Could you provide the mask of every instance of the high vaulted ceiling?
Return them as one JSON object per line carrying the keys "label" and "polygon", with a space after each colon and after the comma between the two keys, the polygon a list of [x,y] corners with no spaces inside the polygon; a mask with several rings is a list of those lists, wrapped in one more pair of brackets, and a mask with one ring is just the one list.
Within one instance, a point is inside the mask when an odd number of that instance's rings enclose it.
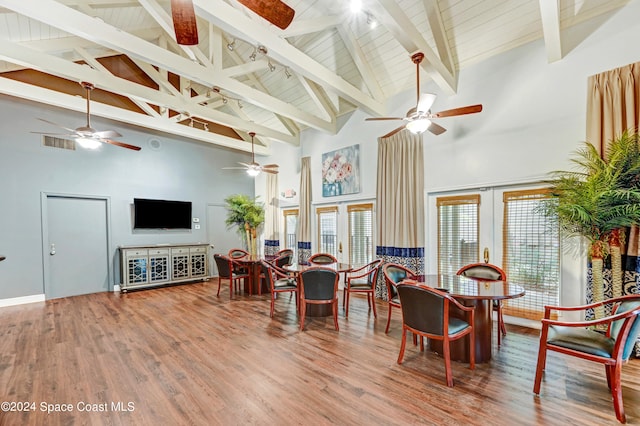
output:
{"label": "high vaulted ceiling", "polygon": [[283,31],[233,0],[193,0],[198,20],[199,45],[181,47],[175,41],[169,0],[0,0],[0,78],[0,93],[84,112],[86,107],[78,81],[91,81],[97,88],[91,107],[91,114],[250,152],[247,132],[256,131],[265,145],[256,147],[256,154],[268,154],[270,140],[298,145],[301,130],[312,127],[335,135],[338,117],[359,108],[375,116],[386,115],[385,102],[391,96],[415,87],[415,69],[409,58],[416,50],[426,53],[421,65],[423,78],[431,78],[444,93],[456,94],[458,74],[464,67],[536,39],[544,38],[549,63],[562,59],[562,30],[628,4],[629,0],[363,0],[363,11],[351,13],[348,0],[284,0],[295,12],[294,21]]}

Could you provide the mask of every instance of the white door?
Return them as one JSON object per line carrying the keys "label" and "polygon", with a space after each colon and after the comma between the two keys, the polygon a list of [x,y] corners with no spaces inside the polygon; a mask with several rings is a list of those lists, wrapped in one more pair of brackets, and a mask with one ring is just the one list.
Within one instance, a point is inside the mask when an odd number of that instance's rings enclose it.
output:
{"label": "white door", "polygon": [[98,292],[109,291],[109,269],[108,226],[107,219],[108,203],[106,199],[59,196],[47,195],[43,220],[43,234],[45,238],[43,247],[45,278],[44,282],[45,298],[50,299]]}
{"label": "white door", "polygon": [[227,229],[225,222],[227,217],[227,208],[223,205],[209,204],[207,207],[207,233],[208,241],[211,246],[210,266],[211,276],[218,276],[217,268],[213,259],[213,254],[222,254],[227,255],[230,249],[235,248],[243,248],[243,243],[238,234],[236,228]]}

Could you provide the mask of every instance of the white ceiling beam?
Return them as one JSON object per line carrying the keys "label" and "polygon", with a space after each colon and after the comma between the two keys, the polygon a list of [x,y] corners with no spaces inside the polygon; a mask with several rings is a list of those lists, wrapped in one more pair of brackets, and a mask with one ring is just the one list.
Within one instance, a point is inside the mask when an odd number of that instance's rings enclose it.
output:
{"label": "white ceiling beam", "polygon": [[0,46],[0,59],[38,70],[64,78],[76,81],[90,81],[99,88],[129,97],[133,97],[151,104],[177,111],[189,111],[192,115],[201,117],[213,122],[236,129],[247,131],[255,130],[266,136],[277,140],[295,145],[299,144],[299,137],[285,134],[267,127],[247,122],[231,115],[205,107],[186,99],[181,95],[175,96],[111,75],[104,74],[88,66],[74,63],[55,56],[48,55],[28,49],[14,43],[4,41]]}
{"label": "white ceiling beam", "polygon": [[560,31],[559,0],[539,0],[540,9],[543,33],[547,54],[548,64],[562,59],[562,52]]}
{"label": "white ceiling beam", "polygon": [[338,75],[296,48],[273,32],[265,27],[254,24],[241,13],[221,0],[193,0],[198,15],[220,27],[224,31],[230,34],[239,36],[240,28],[242,32],[242,38],[252,43],[261,44],[269,48],[269,56],[278,62],[289,67],[296,72],[301,74],[320,85],[326,90],[334,91],[344,98],[357,105],[367,112],[374,115],[381,115],[386,111],[383,104],[375,100],[352,85]]}
{"label": "white ceiling beam", "polygon": [[322,92],[315,84],[304,77],[300,75],[296,75],[299,81],[302,86],[307,92],[320,112],[324,114],[326,118],[334,122],[336,119],[335,114],[329,103],[325,100]]}
{"label": "white ceiling beam", "polygon": [[350,29],[344,25],[340,25],[337,29],[345,45],[362,77],[363,82],[366,84],[371,94],[375,99],[384,100],[384,95],[373,70],[370,64],[356,39],[356,37]]}
{"label": "white ceiling beam", "polygon": [[[49,53],[64,52],[71,50],[78,46],[86,49],[99,48],[105,49],[105,56],[111,56],[114,51],[111,49],[106,49],[102,46],[91,41],[75,36],[69,36],[69,37],[33,40],[29,41],[21,41],[20,44],[36,50]],[[161,32],[158,28],[148,28],[143,30],[133,31],[130,33],[139,38],[149,41],[155,40],[160,36]]]}
{"label": "white ceiling beam", "polygon": [[425,59],[422,63],[421,66],[435,82],[440,87],[449,94],[455,94],[457,89],[457,75],[448,70],[436,53],[433,51],[419,30],[418,30],[395,0],[374,0],[371,6],[376,17],[387,29],[409,54],[419,51],[425,54]]}
{"label": "white ceiling beam", "polygon": [[318,18],[299,21],[295,20],[284,30],[279,33],[280,37],[285,38],[304,35],[312,33],[319,32],[341,25],[344,22],[345,18],[337,15],[327,16]]}
{"label": "white ceiling beam", "polygon": [[[159,119],[97,102],[92,101],[91,110],[92,115],[98,116],[154,130],[161,131],[201,141],[242,151],[251,152],[251,144],[244,141],[174,123],[166,119]],[[86,99],[77,96],[66,94],[5,78],[0,77],[0,93],[49,105],[86,113]],[[272,155],[271,150],[258,144],[255,148],[256,153],[262,155]],[[32,131],[42,130],[46,131],[45,124],[35,120]],[[121,139],[126,142],[126,135]]]}
{"label": "white ceiling beam", "polygon": [[[68,32],[122,52],[133,58],[137,58],[166,69],[208,87],[217,85],[231,92],[246,102],[291,118],[308,126],[334,134],[336,133],[336,126],[294,106],[243,84],[234,79],[213,75],[210,69],[131,35],[97,19],[93,19],[84,14],[52,0],[31,0],[27,3],[21,0],[0,0],[0,5],[11,9],[25,16],[51,25]],[[234,8],[229,7],[232,12],[239,14]],[[53,15],[57,16],[55,20],[49,19]],[[246,17],[242,22],[247,23]]]}
{"label": "white ceiling beam", "polygon": [[234,77],[249,74],[258,71],[264,70],[268,68],[268,64],[267,60],[260,59],[258,60],[249,62],[226,68],[222,71],[222,75],[229,77]]}
{"label": "white ceiling beam", "polygon": [[451,73],[455,75],[455,68],[449,42],[446,33],[440,8],[437,0],[423,0],[424,9],[427,16],[438,53],[440,59],[444,65]]}

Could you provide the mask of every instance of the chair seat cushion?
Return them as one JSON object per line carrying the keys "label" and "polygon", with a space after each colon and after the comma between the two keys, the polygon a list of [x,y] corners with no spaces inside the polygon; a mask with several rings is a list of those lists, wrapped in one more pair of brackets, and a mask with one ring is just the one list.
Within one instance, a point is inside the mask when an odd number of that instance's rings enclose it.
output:
{"label": "chair seat cushion", "polygon": [[355,279],[349,281],[349,288],[353,289],[364,290],[364,289],[371,290],[374,288],[372,286],[367,280],[363,279]]}
{"label": "chair seat cushion", "polygon": [[463,320],[457,318],[451,317],[449,319],[449,335],[452,335],[462,331],[469,327],[469,324]]}
{"label": "chair seat cushion", "polygon": [[274,282],[274,288],[277,290],[294,289],[298,288],[295,280],[290,278],[281,278],[283,279],[279,279]]}
{"label": "chair seat cushion", "polygon": [[395,297],[390,300],[389,301],[390,304],[398,306],[401,306],[399,296],[395,295],[397,296]]}
{"label": "chair seat cushion", "polygon": [[615,342],[614,339],[607,337],[603,334],[595,331],[584,328],[559,326],[551,326],[549,328],[547,340],[547,344],[575,350],[586,353],[607,358],[611,358]]}

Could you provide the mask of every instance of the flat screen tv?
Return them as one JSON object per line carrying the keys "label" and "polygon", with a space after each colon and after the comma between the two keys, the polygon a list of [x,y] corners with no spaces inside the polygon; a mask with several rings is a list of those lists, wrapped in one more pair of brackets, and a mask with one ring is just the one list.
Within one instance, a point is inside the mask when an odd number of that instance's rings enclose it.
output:
{"label": "flat screen tv", "polygon": [[134,198],[134,229],[191,229],[192,213],[192,203],[184,201],[176,201],[153,199]]}

